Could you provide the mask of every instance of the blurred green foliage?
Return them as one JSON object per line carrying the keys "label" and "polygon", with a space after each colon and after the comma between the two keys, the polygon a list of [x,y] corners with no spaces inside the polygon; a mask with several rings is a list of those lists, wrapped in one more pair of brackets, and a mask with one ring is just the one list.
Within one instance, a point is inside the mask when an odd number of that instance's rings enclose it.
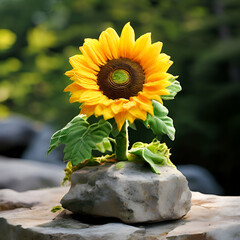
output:
{"label": "blurred green foliage", "polygon": [[[166,103],[177,130],[175,143],[168,143],[172,148],[172,160],[175,164],[184,163],[195,163],[207,167],[220,179],[221,184],[228,188],[232,194],[234,182],[238,180],[237,176],[240,169],[239,155],[238,153],[240,125],[240,70],[240,30],[239,26],[240,18],[240,0],[137,0],[37,0],[0,0],[0,116],[7,116],[12,113],[19,113],[41,121],[55,124],[57,128],[62,127],[79,112],[77,104],[70,105],[68,101],[69,95],[62,91],[70,82],[63,72],[71,68],[68,62],[68,57],[79,53],[78,46],[82,45],[84,38],[98,38],[99,34],[108,27],[114,27],[119,34],[125,23],[130,21],[135,30],[137,37],[147,32],[152,32],[153,42],[161,40],[164,44],[163,51],[172,57],[174,63],[170,70],[171,74],[178,75],[184,90],[172,101]],[[143,136],[142,132],[133,132],[133,140],[150,139],[151,135]]]}

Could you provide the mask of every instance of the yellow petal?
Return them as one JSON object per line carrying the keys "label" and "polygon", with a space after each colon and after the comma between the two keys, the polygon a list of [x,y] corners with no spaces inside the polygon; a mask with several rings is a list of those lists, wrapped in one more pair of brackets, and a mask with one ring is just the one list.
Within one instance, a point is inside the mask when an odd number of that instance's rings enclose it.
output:
{"label": "yellow petal", "polygon": [[74,56],[69,58],[69,61],[72,66],[73,66],[74,70],[82,70],[96,74],[99,70],[99,68],[96,64],[91,61],[87,61],[88,58],[83,56],[84,55],[77,54],[79,55],[74,55]]}
{"label": "yellow petal", "polygon": [[80,113],[83,114],[87,115],[87,117],[88,117],[94,114],[96,106],[95,105],[91,105],[83,104],[81,108],[81,109]]}
{"label": "yellow petal", "polygon": [[163,89],[169,86],[170,85],[172,84],[167,80],[163,79],[165,80],[154,81],[152,82],[148,82],[143,85],[144,87],[149,88],[149,91],[151,91],[150,89],[156,88],[159,89],[159,88]]}
{"label": "yellow petal", "polygon": [[77,79],[86,78],[90,80],[93,80],[96,84],[97,80],[97,75],[93,74],[93,73],[81,70],[73,70],[73,74],[71,78],[71,80],[76,81]]}
{"label": "yellow petal", "polygon": [[102,103],[100,102],[104,101],[104,97],[102,93],[100,91],[86,90],[81,94],[80,99],[81,102],[85,102],[89,105],[96,105],[98,103]]}
{"label": "yellow petal", "polygon": [[70,103],[77,102],[81,102],[80,99],[80,98],[84,91],[85,93],[85,90],[80,90],[78,91],[74,91],[71,96],[69,100]]}
{"label": "yellow petal", "polygon": [[84,58],[88,66],[94,70],[98,72],[100,69],[100,68],[99,64],[96,64],[92,58],[91,55],[89,57],[88,48],[87,49],[82,47],[79,47],[80,50],[84,56]]}
{"label": "yellow petal", "polygon": [[147,92],[143,92],[142,94],[146,97],[150,99],[155,100],[161,103],[162,105],[163,103],[163,102],[160,96],[155,94],[151,94]]}
{"label": "yellow petal", "polygon": [[159,41],[157,42],[152,44],[152,46],[153,50],[157,52],[159,55],[162,49],[163,43]]}
{"label": "yellow petal", "polygon": [[136,117],[131,114],[128,112],[126,118],[131,124],[135,121]]}
{"label": "yellow petal", "polygon": [[124,105],[122,106],[124,110],[129,110],[131,108],[136,106],[136,102],[134,101],[128,101],[122,104]]}
{"label": "yellow petal", "polygon": [[147,33],[141,36],[137,39],[133,50],[132,59],[133,60],[137,62],[139,62],[144,54],[145,54],[144,52],[150,47],[151,43],[151,33]]}
{"label": "yellow petal", "polygon": [[119,58],[119,53],[118,48],[119,50],[119,45],[120,39],[118,35],[115,31],[114,29],[110,28],[106,29],[108,30],[102,32],[99,38],[99,42],[101,43],[102,47],[103,50],[109,61],[110,60]]}
{"label": "yellow petal", "polygon": [[83,88],[77,84],[75,83],[71,83],[71,84],[67,86],[64,90],[64,92],[70,91],[71,92],[80,91],[78,90],[83,90]]}
{"label": "yellow petal", "polygon": [[121,130],[123,125],[127,119],[127,114],[129,114],[125,111],[126,112],[121,112],[116,115],[115,115],[114,119],[115,117],[115,121],[117,125],[119,131]]}
{"label": "yellow petal", "polygon": [[96,72],[95,70],[89,67],[87,63],[86,63],[83,55],[75,55],[71,57],[70,56],[69,61],[70,63],[75,70],[82,70],[93,73],[95,74]]}
{"label": "yellow petal", "polygon": [[133,28],[131,27],[129,21],[123,28],[122,32],[121,33],[120,42],[119,51],[120,57],[127,58],[131,58],[132,54],[132,52],[135,42],[135,34]]}
{"label": "yellow petal", "polygon": [[146,93],[145,96],[147,96],[148,95],[150,100],[151,99],[153,98],[150,96],[155,95],[160,95],[158,96],[164,95],[168,95],[169,93],[169,91],[167,89],[159,87],[160,88],[154,87],[143,87],[143,91],[141,92]]}
{"label": "yellow petal", "polygon": [[97,87],[93,89],[99,89],[99,86],[98,86],[96,81],[95,80],[83,77],[75,77],[75,76],[70,79],[72,80],[76,83],[80,85],[84,84],[85,86],[85,84],[89,85],[93,85],[90,87]]}
{"label": "yellow petal", "polygon": [[106,108],[104,105],[100,104],[98,104],[97,106],[96,104],[95,112],[95,116],[97,117],[103,115],[104,119],[107,120],[114,117],[114,115],[111,109],[110,108]]}
{"label": "yellow petal", "polygon": [[99,105],[96,105],[95,112],[95,116],[98,117],[102,115],[102,112],[104,108],[101,104],[97,104]]}
{"label": "yellow petal", "polygon": [[103,52],[102,51],[101,46],[98,40],[94,39],[85,39],[85,41],[83,45],[80,49],[84,56],[85,57],[87,57],[89,61],[89,59],[98,66],[104,65],[105,64],[107,59]]}
{"label": "yellow petal", "polygon": [[162,42],[156,42],[147,48],[144,52],[144,53],[139,61],[140,65],[142,65],[142,66],[144,70],[148,68],[153,65],[156,61],[159,55],[162,48]]}
{"label": "yellow petal", "polygon": [[125,99],[117,99],[119,100],[115,100],[111,105],[111,110],[112,110],[114,114],[118,114],[119,112],[123,110],[123,103],[129,101]]}
{"label": "yellow petal", "polygon": [[145,70],[147,76],[151,75],[152,74],[158,72],[166,72],[171,65],[172,63],[173,62],[169,60],[170,58],[171,57],[163,53],[161,53],[158,57],[154,64],[150,67]]}
{"label": "yellow petal", "polygon": [[153,108],[151,100],[146,97],[139,92],[138,96],[129,98],[132,99],[137,102],[139,107],[143,110],[147,111],[148,112],[152,115],[153,115]]}
{"label": "yellow petal", "polygon": [[146,111],[141,109],[137,106],[138,107],[134,107],[129,110],[129,113],[134,116],[134,117],[139,119],[146,120]]}
{"label": "yellow petal", "polygon": [[165,95],[169,94],[168,90],[167,90],[164,88],[155,86],[145,87],[144,85],[143,90],[142,92],[146,92],[152,95]]}
{"label": "yellow petal", "polygon": [[159,72],[146,76],[145,81],[145,83],[151,82],[158,81],[166,79],[171,79],[169,78],[174,77],[170,74],[165,72]]}
{"label": "yellow petal", "polygon": [[99,86],[96,84],[90,84],[86,82],[79,80],[77,83],[78,85],[85,89],[94,90],[99,90]]}
{"label": "yellow petal", "polygon": [[114,117],[114,113],[112,112],[111,108],[108,108],[104,107],[103,111],[102,109],[102,114],[105,120],[107,120]]}
{"label": "yellow petal", "polygon": [[70,77],[74,76],[75,72],[74,74],[74,70],[69,70],[71,71],[66,71],[65,74],[66,76]]}

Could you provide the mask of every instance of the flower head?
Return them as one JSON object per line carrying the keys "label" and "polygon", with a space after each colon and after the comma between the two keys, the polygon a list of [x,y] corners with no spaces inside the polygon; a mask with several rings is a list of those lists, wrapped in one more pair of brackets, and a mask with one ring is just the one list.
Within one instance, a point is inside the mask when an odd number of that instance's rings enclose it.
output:
{"label": "flower head", "polygon": [[98,40],[94,39],[86,39],[83,45],[80,49],[82,55],[76,55],[70,58],[70,63],[74,69],[66,72],[66,75],[70,77],[73,82],[65,88],[65,91],[70,91],[72,94],[70,98],[70,102],[82,102],[81,113],[90,116],[94,114],[97,117],[102,115],[106,119],[114,118],[117,124],[119,131],[127,119],[132,124],[136,118],[146,120],[147,113],[154,115],[153,111],[152,100],[156,100],[162,103],[161,95],[168,95],[169,91],[165,88],[171,84],[168,80],[173,76],[166,72],[172,63],[169,56],[161,52],[162,42],[151,43],[151,33],[144,34],[135,41],[135,34],[133,29],[128,22],[123,28],[120,38],[113,28],[109,28],[102,32]]}

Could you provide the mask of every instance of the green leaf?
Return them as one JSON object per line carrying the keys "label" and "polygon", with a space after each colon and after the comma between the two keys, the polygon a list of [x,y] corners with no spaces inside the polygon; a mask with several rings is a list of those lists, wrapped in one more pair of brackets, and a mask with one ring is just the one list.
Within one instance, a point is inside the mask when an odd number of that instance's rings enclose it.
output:
{"label": "green leaf", "polygon": [[115,167],[118,171],[119,170],[123,168],[125,166],[126,162],[127,161],[121,161],[119,162],[115,165]]}
{"label": "green leaf", "polygon": [[48,152],[49,153],[60,144],[65,144],[64,153],[64,160],[71,161],[72,165],[75,166],[81,162],[91,157],[91,153],[93,149],[96,149],[96,145],[102,142],[104,138],[109,136],[112,127],[110,123],[102,119],[97,123],[91,124],[91,125],[87,122],[86,117],[82,115],[79,115],[74,118],[62,129],[55,133],[52,137],[50,142],[50,146]]}
{"label": "green leaf", "polygon": [[132,130],[137,130],[135,123],[134,121],[133,123],[129,124],[129,128],[134,129]]}
{"label": "green leaf", "polygon": [[51,212],[54,213],[63,209],[61,205],[57,205],[57,206],[52,207]]}
{"label": "green leaf", "polygon": [[101,151],[99,152],[105,153],[107,151],[112,151],[112,146],[108,138],[104,138],[103,141],[97,144],[96,145],[96,150]]}
{"label": "green leaf", "polygon": [[157,140],[153,140],[153,142],[149,144],[138,142],[134,144],[133,145],[131,150],[129,150],[129,153],[141,158],[141,159],[149,164],[154,172],[158,174],[160,174],[159,169],[158,171],[157,165],[162,166],[174,166],[170,160],[169,156],[170,156],[169,150],[164,142],[162,144],[158,141]]}
{"label": "green leaf", "polygon": [[140,157],[150,165],[153,171],[154,172],[158,174],[160,174],[160,173],[155,165],[153,160],[152,159],[152,155],[150,151],[151,150],[149,150],[145,148],[139,148],[137,149],[131,149],[129,152],[136,155]]}
{"label": "green leaf", "polygon": [[168,112],[168,109],[158,102],[153,100],[152,102],[154,110],[154,116],[153,116],[149,114],[148,113],[147,118],[144,122],[144,124],[147,128],[151,128],[154,134],[157,135],[167,134],[170,139],[173,140],[175,139],[175,129],[173,125],[173,120],[169,117],[167,116]]}
{"label": "green leaf", "polygon": [[173,100],[174,98],[177,94],[179,92],[182,90],[181,86],[179,81],[176,80],[177,77],[174,77],[169,80],[171,83],[171,85],[166,88],[170,93],[169,95],[163,95],[160,97],[164,100]]}
{"label": "green leaf", "polygon": [[115,138],[119,133],[119,131],[116,123],[114,118],[111,119],[110,120],[109,118],[108,123],[109,121],[112,126],[111,135],[112,133],[113,138]]}

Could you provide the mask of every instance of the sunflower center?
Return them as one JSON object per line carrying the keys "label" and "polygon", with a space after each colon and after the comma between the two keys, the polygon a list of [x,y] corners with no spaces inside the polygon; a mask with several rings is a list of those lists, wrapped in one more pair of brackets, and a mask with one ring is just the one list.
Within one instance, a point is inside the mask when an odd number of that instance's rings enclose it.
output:
{"label": "sunflower center", "polygon": [[112,77],[111,75],[113,81],[118,84],[123,84],[127,82],[130,78],[130,76],[128,72],[122,69],[118,69],[116,70],[112,73]]}
{"label": "sunflower center", "polygon": [[142,68],[138,63],[126,58],[120,58],[118,59],[114,59],[109,61],[103,66],[101,66],[100,70],[97,76],[97,79],[100,90],[102,91],[104,95],[111,99],[116,99],[123,98],[128,99],[133,96],[135,96],[143,89],[144,79],[145,81],[145,76],[144,72]]}

